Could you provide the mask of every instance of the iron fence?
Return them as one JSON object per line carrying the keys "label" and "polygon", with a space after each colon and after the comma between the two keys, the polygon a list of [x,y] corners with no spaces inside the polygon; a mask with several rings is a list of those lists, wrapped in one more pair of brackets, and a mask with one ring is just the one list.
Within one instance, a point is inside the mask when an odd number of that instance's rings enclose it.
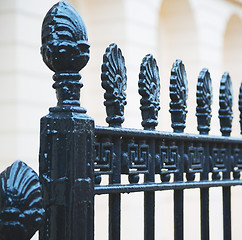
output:
{"label": "iron fence", "polygon": [[[43,192],[43,202],[45,210],[44,224],[40,231],[40,240],[75,240],[79,239],[88,240],[94,239],[94,203],[95,195],[107,194],[109,198],[109,239],[120,240],[121,224],[121,193],[144,192],[144,240],[150,240],[155,239],[155,192],[165,190],[170,190],[174,192],[174,240],[183,239],[183,199],[184,190],[194,188],[200,189],[201,227],[201,240],[209,239],[209,187],[223,187],[223,227],[224,239],[231,240],[231,186],[242,185],[240,174],[242,170],[242,139],[230,137],[232,122],[232,107],[233,101],[231,80],[228,73],[224,73],[221,79],[219,101],[220,106],[219,115],[222,137],[208,136],[210,128],[212,96],[211,78],[208,69],[202,69],[198,77],[196,98],[197,104],[196,110],[198,134],[185,134],[186,121],[187,79],[184,65],[181,60],[176,60],[171,68],[170,89],[170,111],[172,123],[173,133],[162,132],[155,130],[158,123],[158,112],[160,108],[160,82],[158,66],[153,56],[149,54],[144,57],[140,66],[138,89],[141,96],[140,104],[143,130],[122,128],[124,120],[124,108],[126,104],[126,92],[127,81],[125,61],[121,51],[116,44],[112,44],[107,48],[103,58],[101,81],[105,92],[104,97],[109,127],[96,127],[93,119],[86,115],[86,110],[80,106],[80,89],[84,85],[78,81],[82,78],[79,72],[87,63],[89,59],[89,45],[85,26],[83,20],[73,7],[66,2],[59,2],[50,9],[45,18],[42,27],[42,43],[41,52],[45,63],[55,73],[53,77],[58,101],[57,106],[50,108],[50,113],[41,119],[40,144],[40,180]],[[239,96],[239,110],[242,111],[242,87]],[[105,176],[109,176],[109,184],[103,184],[101,179]],[[128,182],[121,179],[123,175],[128,176]],[[160,177],[158,182],[156,175]]]}

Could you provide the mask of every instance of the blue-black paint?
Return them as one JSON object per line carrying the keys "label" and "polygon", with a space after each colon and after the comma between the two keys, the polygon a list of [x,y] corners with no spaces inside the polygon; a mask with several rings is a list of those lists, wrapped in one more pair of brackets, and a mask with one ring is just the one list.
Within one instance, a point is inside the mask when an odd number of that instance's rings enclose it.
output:
{"label": "blue-black paint", "polygon": [[45,63],[55,73],[53,77],[54,81],[53,88],[56,89],[57,101],[57,106],[50,108],[50,113],[41,119],[40,150],[39,160],[40,172],[40,179],[43,186],[43,192],[45,201],[46,215],[46,223],[40,231],[40,239],[76,240],[78,239],[89,240],[93,239],[94,232],[93,219],[93,204],[94,200],[93,183],[94,129],[94,121],[86,115],[86,110],[80,106],[80,88],[84,85],[78,81],[82,78],[79,72],[87,63],[89,59],[89,45],[85,26],[80,16],[72,6],[66,2],[59,2],[50,9],[44,19],[42,27],[42,43],[41,52]]}
{"label": "blue-black paint", "polygon": [[29,167],[24,163],[20,161],[16,161],[9,167],[5,171],[0,174],[0,240],[11,240],[15,239],[22,240],[29,240],[40,227],[42,223],[44,215],[43,202],[41,190],[41,187],[37,173],[35,173],[33,169]]}
{"label": "blue-black paint", "polygon": [[[81,77],[79,71],[85,67],[89,59],[89,45],[84,22],[74,8],[68,2],[59,2],[50,9],[43,21],[41,54],[45,63],[54,73],[53,77],[57,98],[57,106],[50,108],[49,114],[41,119],[39,164],[40,177],[43,193],[43,203],[45,210],[45,223],[40,230],[40,240],[94,240],[94,196],[100,194],[109,194],[109,240],[121,240],[121,193],[144,192],[144,239],[151,240],[155,237],[155,191],[174,190],[174,240],[184,239],[183,214],[183,190],[194,188],[200,189],[201,219],[201,239],[209,240],[209,187],[223,187],[223,201],[224,239],[231,240],[231,186],[242,185],[239,174],[242,170],[242,139],[230,137],[232,125],[232,104],[233,100],[230,75],[226,72],[221,79],[219,102],[220,106],[219,115],[222,137],[208,136],[210,128],[212,96],[211,79],[207,69],[203,69],[200,73],[197,86],[197,105],[196,112],[199,134],[185,134],[188,90],[185,67],[181,60],[175,61],[171,70],[170,85],[170,110],[173,133],[161,132],[154,129],[158,123],[158,111],[160,107],[160,85],[159,70],[155,60],[151,54],[145,56],[141,64],[138,82],[140,97],[143,130],[121,128],[124,121],[124,107],[127,103],[125,90],[128,85],[124,58],[120,49],[116,44],[109,45],[103,57],[101,80],[105,92],[104,97],[109,127],[96,127],[93,119],[86,115],[86,110],[80,106],[80,90],[83,85],[80,81]],[[41,188],[36,174],[29,170],[27,176],[36,179],[35,186],[37,193],[36,208],[32,208],[30,195],[21,195],[21,184],[15,188],[7,187],[14,183],[17,175],[21,180],[25,173],[14,175],[8,173],[24,168],[29,169],[24,163],[18,162],[0,175],[1,180],[0,205],[1,209],[0,222],[0,239],[29,239],[38,228],[44,214],[41,197]],[[110,177],[108,183],[104,186],[102,179],[106,176]],[[241,92],[240,88],[239,107],[241,112]],[[125,175],[129,183],[122,181]]]}

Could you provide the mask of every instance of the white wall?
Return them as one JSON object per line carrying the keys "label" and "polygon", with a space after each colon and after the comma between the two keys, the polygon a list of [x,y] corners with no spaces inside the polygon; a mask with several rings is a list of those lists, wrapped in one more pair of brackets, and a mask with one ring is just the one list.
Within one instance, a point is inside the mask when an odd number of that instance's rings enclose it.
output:
{"label": "white wall", "polygon": [[0,49],[1,53],[0,60],[0,79],[2,87],[0,102],[0,110],[1,114],[0,123],[0,140],[1,150],[0,159],[1,163],[0,167],[2,170],[12,162],[18,159],[24,160],[28,164],[38,170],[39,127],[39,121],[40,117],[47,113],[48,106],[53,104],[53,95],[54,91],[51,90],[52,81],[49,72],[42,62],[40,54],[41,26],[43,18],[48,10],[55,1],[34,1],[20,0],[16,1],[10,0],[7,1],[1,0],[0,9],[1,27],[1,32]]}

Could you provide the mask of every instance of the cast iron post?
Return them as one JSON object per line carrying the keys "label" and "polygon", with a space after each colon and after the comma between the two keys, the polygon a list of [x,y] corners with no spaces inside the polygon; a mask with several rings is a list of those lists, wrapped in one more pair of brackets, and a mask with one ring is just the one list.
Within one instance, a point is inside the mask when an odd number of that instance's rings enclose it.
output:
{"label": "cast iron post", "polygon": [[93,172],[94,121],[86,115],[86,110],[80,106],[80,88],[84,85],[78,81],[82,78],[79,72],[87,63],[89,59],[89,46],[84,22],[74,8],[66,2],[59,2],[50,9],[43,22],[42,29],[42,43],[41,52],[43,60],[50,69],[56,73],[53,76],[54,82],[53,87],[56,91],[58,102],[56,107],[50,108],[49,114],[41,119],[40,148],[40,177],[43,187],[46,212],[46,223],[44,227],[40,232],[40,240],[93,240],[93,215],[94,195]]}

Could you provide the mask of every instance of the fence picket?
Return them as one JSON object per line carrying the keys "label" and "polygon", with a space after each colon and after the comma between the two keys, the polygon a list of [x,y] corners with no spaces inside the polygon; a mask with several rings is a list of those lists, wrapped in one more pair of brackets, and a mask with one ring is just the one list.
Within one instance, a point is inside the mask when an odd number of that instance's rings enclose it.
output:
{"label": "fence picket", "polygon": [[[198,124],[198,130],[200,134],[208,135],[210,128],[211,115],[212,93],[212,88],[210,74],[208,70],[204,68],[200,73],[198,78],[197,89],[197,95],[196,93],[197,100],[197,104],[196,113]],[[200,202],[201,222],[201,239],[205,240],[209,240],[209,228],[210,230],[209,223],[209,188],[201,188],[200,191],[200,198],[201,204]],[[209,148],[208,144],[204,144],[204,155],[202,161],[202,171],[200,175],[200,180],[208,180],[209,166]]]}

